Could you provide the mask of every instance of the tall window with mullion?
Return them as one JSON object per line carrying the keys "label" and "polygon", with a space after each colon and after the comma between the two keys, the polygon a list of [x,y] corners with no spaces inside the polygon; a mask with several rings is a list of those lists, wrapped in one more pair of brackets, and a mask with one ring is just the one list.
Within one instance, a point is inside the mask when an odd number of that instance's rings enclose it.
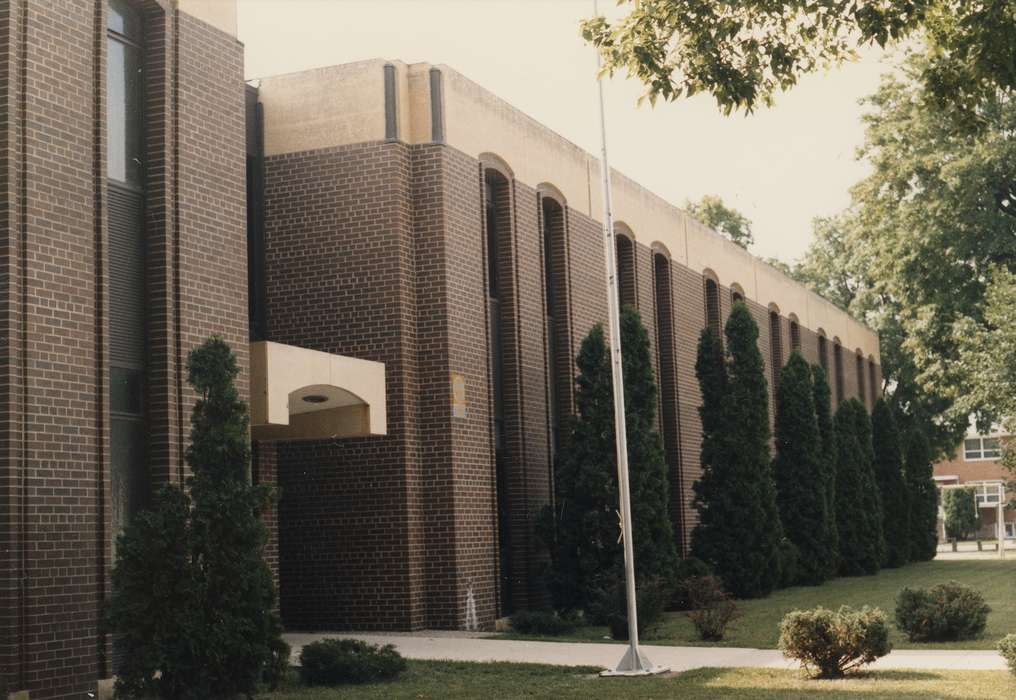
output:
{"label": "tall window with mullion", "polygon": [[144,127],[143,16],[138,8],[125,0],[109,0],[107,20],[107,83],[106,116],[109,249],[108,253],[111,482],[114,538],[127,524],[132,516],[142,507],[148,490],[144,401],[146,336],[144,189]]}

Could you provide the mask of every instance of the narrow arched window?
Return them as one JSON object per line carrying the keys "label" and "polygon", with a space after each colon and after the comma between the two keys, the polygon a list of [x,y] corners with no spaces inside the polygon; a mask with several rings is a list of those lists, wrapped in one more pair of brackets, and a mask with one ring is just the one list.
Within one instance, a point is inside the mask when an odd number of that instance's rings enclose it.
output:
{"label": "narrow arched window", "polygon": [[800,329],[798,321],[792,318],[790,321],[790,334],[791,350],[794,351],[800,352],[802,347]]}
{"label": "narrow arched window", "polygon": [[872,406],[880,397],[880,388],[877,379],[875,364],[874,359],[869,356],[868,364],[869,382],[870,391],[872,395]]}
{"label": "narrow arched window", "polygon": [[838,339],[834,339],[833,343],[834,363],[834,380],[835,402],[837,406],[845,399],[844,380],[844,372],[842,352],[842,347]]}
{"label": "narrow arched window", "polygon": [[829,369],[828,346],[827,339],[823,331],[819,329],[818,344],[818,355],[819,363],[826,375],[826,380],[829,381]]}
{"label": "narrow arched window", "polygon": [[868,404],[868,396],[865,385],[865,375],[864,360],[862,355],[858,353],[855,359],[855,369],[857,377],[858,396],[859,400],[867,406]]}
{"label": "narrow arched window", "polygon": [[737,289],[731,289],[731,300],[732,304],[739,302],[744,300],[743,294]]}
{"label": "narrow arched window", "polygon": [[564,210],[560,203],[550,197],[540,196],[541,229],[543,240],[543,250],[548,378],[548,417],[550,428],[552,457],[560,450],[562,418],[568,413],[570,403],[570,380],[571,372],[567,317],[567,267],[565,259],[565,223]]}
{"label": "narrow arched window", "polygon": [[671,511],[674,515],[675,534],[678,542],[684,542],[682,511],[684,507],[682,484],[679,471],[680,457],[680,438],[678,422],[678,404],[676,342],[674,323],[674,307],[671,263],[666,255],[657,252],[653,255],[655,316],[658,344],[659,383],[661,395],[660,416],[661,430],[668,467],[668,476],[671,486]]}
{"label": "narrow arched window", "polygon": [[783,363],[783,354],[781,324],[779,312],[776,310],[770,310],[769,315],[770,349],[772,376],[772,384],[774,388],[778,386]]}
{"label": "narrow arched window", "polygon": [[499,586],[501,613],[506,614],[513,610],[511,576],[514,562],[511,556],[511,484],[509,483],[505,433],[505,364],[503,334],[502,272],[510,254],[511,200],[510,181],[495,169],[484,168],[484,218],[489,318],[489,349],[492,425],[495,453],[495,468],[497,495],[500,581]]}
{"label": "narrow arched window", "polygon": [[722,340],[721,315],[719,293],[719,287],[716,281],[707,277],[704,284],[705,317],[706,327],[710,328],[718,339]]}
{"label": "narrow arched window", "polygon": [[617,277],[618,299],[621,306],[627,305],[636,306],[635,253],[633,240],[623,234],[615,232],[616,262]]}

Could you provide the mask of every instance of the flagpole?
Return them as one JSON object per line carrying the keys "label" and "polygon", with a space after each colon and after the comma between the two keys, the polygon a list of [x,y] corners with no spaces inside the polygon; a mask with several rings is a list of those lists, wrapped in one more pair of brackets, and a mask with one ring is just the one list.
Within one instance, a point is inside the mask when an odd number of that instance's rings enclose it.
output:
{"label": "flagpole", "polygon": [[[629,648],[614,671],[603,671],[602,676],[632,676],[662,673],[669,669],[654,666],[641,650],[639,645],[633,544],[630,501],[624,389],[616,265],[616,256],[610,175],[607,145],[603,82],[599,75],[601,64],[599,51],[596,50],[601,142],[601,171],[603,206],[603,240],[607,287],[609,342],[611,361],[614,407],[616,452],[624,561],[629,639]],[[594,0],[594,15],[598,16],[598,2]]]}

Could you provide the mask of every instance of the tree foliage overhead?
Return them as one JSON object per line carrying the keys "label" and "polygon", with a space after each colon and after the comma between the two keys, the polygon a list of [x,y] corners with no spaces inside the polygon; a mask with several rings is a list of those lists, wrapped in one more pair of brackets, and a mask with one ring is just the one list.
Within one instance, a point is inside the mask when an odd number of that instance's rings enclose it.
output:
{"label": "tree foliage overhead", "polygon": [[886,544],[885,566],[893,569],[909,562],[910,542],[909,503],[907,484],[905,480],[901,439],[892,411],[883,399],[878,399],[872,413],[872,440],[874,456],[874,469],[882,500],[882,526]]}
{"label": "tree foliage overhead", "polygon": [[728,591],[739,597],[761,597],[769,594],[780,580],[779,547],[783,538],[771,468],[768,391],[763,360],[758,348],[758,328],[746,305],[739,301],[733,307],[725,328],[727,358],[720,371],[718,341],[708,332],[704,332],[700,342],[697,369],[704,402],[700,413],[708,439],[703,444],[703,475],[695,485],[695,501],[701,520],[693,533],[692,546],[694,555],[710,564]]}
{"label": "tree foliage overhead", "polygon": [[[586,335],[577,358],[576,399],[577,415],[569,425],[568,449],[560,452],[555,468],[556,507],[548,511],[542,535],[551,548],[549,583],[556,607],[589,610],[612,580],[619,580],[623,564],[623,549],[619,541],[619,504],[615,442],[612,378],[609,352],[602,325],[597,325]],[[668,477],[661,439],[653,427],[657,402],[657,389],[650,360],[648,337],[638,312],[627,306],[621,310],[621,336],[627,429],[632,526],[636,573],[639,578],[673,579],[678,559],[668,507]]]}
{"label": "tree foliage overhead", "polygon": [[822,463],[822,441],[816,417],[811,369],[801,354],[795,350],[782,370],[776,393],[775,442],[776,455],[772,463],[781,522],[786,535],[799,550],[798,582],[816,586],[826,580],[830,567],[829,543],[825,531],[828,519],[826,487]]}
{"label": "tree foliage overhead", "polygon": [[687,212],[704,224],[721,234],[739,246],[746,249],[754,243],[751,221],[739,211],[726,205],[718,195],[706,195],[696,202],[686,201],[685,206]]}
{"label": "tree foliage overhead", "polygon": [[887,0],[883,1],[833,0],[618,0],[627,12],[614,24],[599,16],[582,22],[582,35],[599,49],[607,73],[623,70],[644,84],[646,99],[674,100],[703,92],[712,94],[722,112],[749,111],[772,103],[775,95],[794,86],[802,76],[855,57],[860,47],[892,45],[919,32],[935,58],[922,68],[921,79],[938,102],[969,113],[987,93],[1016,86],[1016,50],[1011,39],[1016,32],[1016,10],[1010,0]]}
{"label": "tree foliage overhead", "polygon": [[288,661],[288,647],[281,641],[281,625],[274,610],[275,593],[271,575],[262,553],[268,536],[259,515],[271,496],[269,487],[249,484],[250,450],[247,407],[239,398],[233,381],[239,371],[234,354],[223,340],[215,337],[190,353],[187,377],[199,396],[193,410],[186,460],[192,471],[185,490],[173,484],[162,489],[152,510],[140,513],[119,539],[107,621],[124,653],[116,684],[118,697],[159,697],[173,700],[251,696],[263,680],[278,682],[279,664]]}

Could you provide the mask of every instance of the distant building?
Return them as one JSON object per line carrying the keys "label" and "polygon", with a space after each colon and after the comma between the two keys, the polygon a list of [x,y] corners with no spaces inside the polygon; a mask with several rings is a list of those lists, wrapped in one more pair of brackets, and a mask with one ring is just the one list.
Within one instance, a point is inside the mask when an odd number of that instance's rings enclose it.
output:
{"label": "distant building", "polygon": [[[975,488],[980,520],[979,539],[992,539],[997,536],[999,485],[1005,486],[1013,477],[1001,462],[1001,445],[1008,435],[1000,432],[979,433],[972,427],[953,458],[934,464],[934,479],[940,490],[963,486]],[[1016,510],[1003,509],[1003,518],[1006,538],[1016,538]],[[940,505],[938,529],[940,542],[945,542],[944,515]],[[1007,503],[1014,494],[1007,489],[1003,503]]]}

